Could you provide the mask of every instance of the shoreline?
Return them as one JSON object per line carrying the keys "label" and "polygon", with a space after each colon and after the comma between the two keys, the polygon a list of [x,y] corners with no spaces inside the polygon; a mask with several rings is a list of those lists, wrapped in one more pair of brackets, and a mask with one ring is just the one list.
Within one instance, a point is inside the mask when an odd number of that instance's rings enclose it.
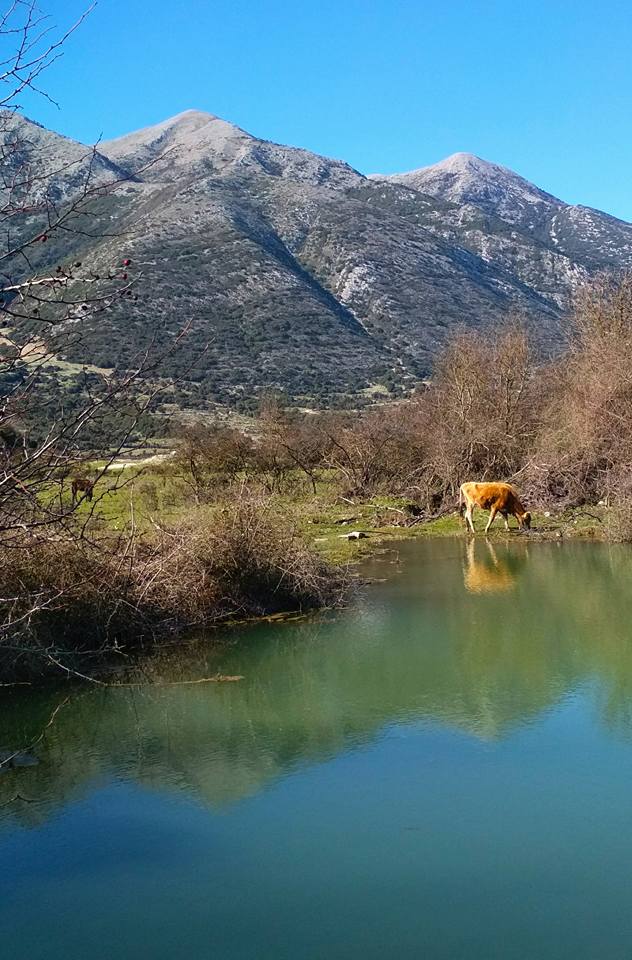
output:
{"label": "shoreline", "polygon": [[[310,524],[325,528],[314,536],[312,527],[312,545],[335,563],[356,563],[369,556],[376,549],[392,543],[428,537],[449,537],[468,539],[463,521],[457,511],[436,518],[408,523],[386,524],[376,527],[374,522],[376,513],[394,508],[377,506],[372,500],[357,506],[353,522],[344,522],[334,513],[320,521],[310,520]],[[547,515],[534,511],[532,528],[527,533],[512,525],[507,532],[499,519],[489,534],[485,534],[483,516],[479,516],[475,538],[509,542],[518,538],[533,542],[578,539],[601,542],[607,539],[605,532],[606,513],[602,508],[578,509]],[[361,532],[361,539],[348,539],[348,533]]]}
{"label": "shoreline", "polygon": [[[500,543],[578,540],[604,542],[604,517],[598,518],[597,508],[575,510],[547,517],[534,512],[534,526],[528,533],[513,527],[508,531],[500,524],[485,536],[483,516],[477,520],[480,526],[474,538],[467,535],[460,515],[455,512],[428,520],[417,519],[407,522],[402,519],[393,522],[394,516],[399,517],[405,512],[391,501],[375,499],[354,506],[337,504],[312,516],[304,516],[298,530],[306,545],[335,567],[348,568],[350,584],[363,579],[352,570],[364,561],[396,549],[398,544],[414,540],[437,538],[450,538],[463,541],[486,540]],[[0,684],[0,693],[26,687],[37,690],[48,684],[63,681],[74,686],[96,685],[110,688],[124,685],[124,681],[165,650],[202,644],[211,646],[229,641],[234,628],[266,623],[294,621],[311,617],[335,607],[325,605],[302,609],[276,610],[235,619],[219,619],[202,627],[186,627],[162,640],[140,642],[138,647],[121,647],[120,654],[109,652],[92,663],[82,664],[81,658],[67,668],[28,675],[8,674]],[[141,683],[151,686],[157,682],[147,679]],[[362,535],[358,539],[348,536],[355,533]]]}

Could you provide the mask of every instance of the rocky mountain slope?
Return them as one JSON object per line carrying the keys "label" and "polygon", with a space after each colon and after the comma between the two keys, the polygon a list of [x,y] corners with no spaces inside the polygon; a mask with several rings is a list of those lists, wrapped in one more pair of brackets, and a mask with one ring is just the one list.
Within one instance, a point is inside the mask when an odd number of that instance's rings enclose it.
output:
{"label": "rocky mountain slope", "polygon": [[[540,189],[508,169],[466,153],[457,153],[434,165],[406,173],[377,179],[404,185],[434,198],[458,206],[461,212],[459,228],[466,239],[468,214],[473,210],[501,220],[543,247],[567,258],[573,274],[599,269],[620,269],[632,262],[632,225],[585,206],[567,204]],[[472,246],[477,246],[476,240],[471,236]],[[484,247],[479,240],[478,247],[483,251]],[[447,228],[444,235],[452,235]]]}
{"label": "rocky mountain slope", "polygon": [[[100,367],[126,366],[150,337],[159,350],[185,322],[192,327],[184,343],[165,360],[164,375],[180,379],[172,397],[180,406],[203,407],[210,399],[240,406],[266,387],[279,387],[306,403],[406,388],[430,372],[433,356],[455,324],[487,326],[516,311],[524,315],[543,351],[553,349],[560,338],[560,321],[572,288],[594,270],[632,265],[632,226],[592,209],[566,205],[506,169],[462,153],[433,166],[393,177],[366,177],[344,163],[258,139],[211,114],[189,111],[155,126],[97,146],[98,176],[128,179],[98,210],[95,239],[77,238],[46,254],[55,258],[80,249],[98,264],[120,251],[131,257],[140,276],[137,299],[90,326],[70,360],[88,360]],[[20,132],[46,164],[58,164],[57,189],[62,200],[76,188],[76,163],[71,175],[63,170],[63,156],[76,157],[87,148],[20,119]]]}

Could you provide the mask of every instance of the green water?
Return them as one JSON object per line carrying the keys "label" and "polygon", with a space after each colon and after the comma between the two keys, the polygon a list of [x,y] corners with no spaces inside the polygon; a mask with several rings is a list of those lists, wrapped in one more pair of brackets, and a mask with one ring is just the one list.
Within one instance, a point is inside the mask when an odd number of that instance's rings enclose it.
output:
{"label": "green water", "polygon": [[[508,546],[443,539],[401,545],[398,562],[370,561],[363,572],[386,581],[371,585],[347,611],[300,622],[258,625],[236,632],[220,650],[191,650],[186,658],[168,657],[148,668],[163,684],[117,690],[58,686],[39,692],[5,692],[0,701],[0,751],[12,751],[34,740],[62,704],[44,737],[20,766],[0,773],[0,956],[13,960],[190,960],[339,960],[402,958],[413,960],[628,960],[632,955],[632,549],[591,544],[537,544],[521,538]],[[204,676],[218,671],[245,679],[227,684],[168,685],[164,682]]]}

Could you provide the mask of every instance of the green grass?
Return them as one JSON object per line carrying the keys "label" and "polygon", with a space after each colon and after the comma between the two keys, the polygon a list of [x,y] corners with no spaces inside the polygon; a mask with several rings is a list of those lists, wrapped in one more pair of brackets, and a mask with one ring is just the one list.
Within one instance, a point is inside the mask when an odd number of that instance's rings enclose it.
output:
{"label": "green grass", "polygon": [[[464,536],[465,531],[462,519],[455,511],[433,520],[404,525],[406,499],[384,495],[376,496],[358,503],[349,503],[339,497],[332,477],[324,475],[318,483],[316,495],[297,482],[297,493],[274,496],[275,505],[293,527],[326,558],[337,563],[352,562],[393,541],[429,536]],[[95,486],[95,502],[82,501],[77,510],[78,518],[87,518],[90,514],[106,528],[119,532],[134,523],[138,532],[151,534],[156,524],[169,525],[197,513],[208,516],[233,497],[232,493],[222,494],[208,504],[196,505],[191,490],[178,475],[171,463],[158,466],[128,467],[106,474]],[[565,537],[603,537],[605,509],[592,507],[548,516],[534,512],[531,535],[535,540]],[[498,518],[490,533],[492,539],[508,539],[518,535],[515,521],[510,521],[511,529],[508,534]],[[483,535],[488,514],[480,511],[474,516],[477,535]],[[367,536],[350,542],[344,535],[358,530]]]}

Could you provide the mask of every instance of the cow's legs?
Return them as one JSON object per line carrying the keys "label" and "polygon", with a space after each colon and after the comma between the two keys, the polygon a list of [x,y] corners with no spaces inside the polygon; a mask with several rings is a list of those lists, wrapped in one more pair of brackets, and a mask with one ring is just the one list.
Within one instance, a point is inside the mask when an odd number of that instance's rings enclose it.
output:
{"label": "cow's legs", "polygon": [[466,529],[468,526],[470,531],[473,535],[475,533],[475,529],[473,523],[473,512],[474,504],[468,500],[465,513]]}
{"label": "cow's legs", "polygon": [[489,519],[485,529],[485,534],[487,534],[496,516],[498,511],[496,506],[492,506],[490,512]]}
{"label": "cow's legs", "polygon": [[494,566],[498,568],[499,564],[498,558],[491,541],[486,540],[486,544],[488,552]]}
{"label": "cow's legs", "polygon": [[510,529],[508,521],[508,515],[506,512],[502,512],[502,515],[504,520],[505,526],[505,530],[509,532]]}

